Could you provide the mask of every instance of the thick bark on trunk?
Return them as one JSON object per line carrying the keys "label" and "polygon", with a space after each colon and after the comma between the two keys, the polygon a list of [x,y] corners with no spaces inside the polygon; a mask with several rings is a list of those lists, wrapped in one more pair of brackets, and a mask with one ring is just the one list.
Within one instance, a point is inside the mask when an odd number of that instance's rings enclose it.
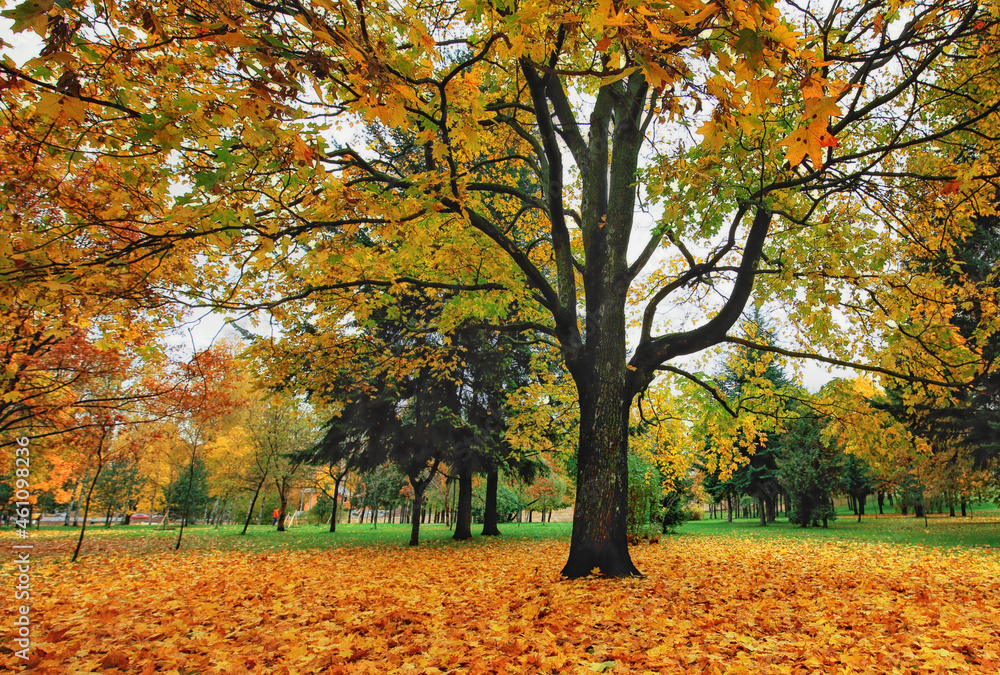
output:
{"label": "thick bark on trunk", "polygon": [[498,528],[497,501],[499,478],[499,471],[495,468],[491,468],[487,474],[484,514],[484,521],[482,535],[487,536],[498,536],[501,534]]}
{"label": "thick bark on trunk", "polygon": [[580,439],[578,453],[577,493],[569,558],[561,574],[571,579],[586,576],[596,569],[607,576],[639,576],[640,572],[631,561],[627,540],[627,424],[630,399],[626,394],[624,360],[624,338],[620,343],[621,354],[597,360],[609,373],[596,369],[591,382],[577,382],[580,399]]}
{"label": "thick bark on trunk", "polygon": [[473,478],[471,469],[467,467],[460,471],[458,482],[458,500],[456,512],[455,531],[452,539],[459,540],[471,539],[473,483]]}

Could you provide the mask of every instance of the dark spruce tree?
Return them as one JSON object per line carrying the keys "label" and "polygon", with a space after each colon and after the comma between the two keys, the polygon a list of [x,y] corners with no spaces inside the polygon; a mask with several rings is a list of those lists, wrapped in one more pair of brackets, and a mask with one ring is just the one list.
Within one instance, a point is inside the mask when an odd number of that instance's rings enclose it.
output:
{"label": "dark spruce tree", "polygon": [[803,416],[791,421],[780,439],[780,458],[778,462],[778,478],[789,494],[791,505],[789,521],[804,528],[810,525],[828,527],[829,520],[836,519],[831,496],[839,488],[843,461],[843,455],[840,450],[822,438],[823,421],[807,410],[802,410]]}
{"label": "dark spruce tree", "polygon": [[[971,219],[972,230],[949,251],[940,251],[912,261],[914,271],[932,275],[948,286],[965,294],[955,306],[951,322],[965,341],[978,351],[981,365],[979,374],[964,387],[954,392],[949,406],[936,401],[928,404],[913,403],[912,397],[904,404],[904,394],[921,393],[918,384],[899,382],[874,404],[890,412],[895,418],[918,434],[931,440],[936,452],[949,452],[954,460],[961,454],[971,458],[974,468],[982,469],[997,465],[1000,456],[1000,331],[994,330],[996,289],[1000,274],[1000,216],[982,215]],[[914,502],[914,511],[923,511],[923,504]]]}
{"label": "dark spruce tree", "polygon": [[[727,499],[730,503],[743,494],[757,500],[761,527],[776,519],[778,499],[785,493],[777,474],[781,448],[763,433],[755,441],[753,453],[746,445],[741,446],[743,461],[738,469],[725,481],[721,481],[718,475],[710,476],[705,487],[717,502]],[[717,379],[718,388],[735,410],[746,404],[749,397],[771,400],[765,412],[775,417],[784,416],[783,392],[789,391],[793,386],[773,354],[739,344]],[[775,332],[758,309],[740,325],[742,334],[754,343],[772,346],[776,343]]]}

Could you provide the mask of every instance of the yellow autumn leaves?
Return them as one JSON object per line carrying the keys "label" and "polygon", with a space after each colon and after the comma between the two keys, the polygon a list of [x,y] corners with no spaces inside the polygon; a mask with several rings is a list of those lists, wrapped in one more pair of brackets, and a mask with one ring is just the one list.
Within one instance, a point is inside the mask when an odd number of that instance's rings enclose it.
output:
{"label": "yellow autumn leaves", "polygon": [[[1000,628],[994,619],[1000,607],[1000,565],[994,553],[934,553],[924,549],[876,545],[722,538],[680,538],[631,550],[645,579],[564,581],[551,572],[565,556],[566,543],[489,542],[470,548],[355,548],[256,553],[126,553],[110,548],[69,569],[38,558],[34,672],[365,673],[762,673],[995,673],[1000,666]],[[0,654],[0,668],[20,667],[11,653]]]}

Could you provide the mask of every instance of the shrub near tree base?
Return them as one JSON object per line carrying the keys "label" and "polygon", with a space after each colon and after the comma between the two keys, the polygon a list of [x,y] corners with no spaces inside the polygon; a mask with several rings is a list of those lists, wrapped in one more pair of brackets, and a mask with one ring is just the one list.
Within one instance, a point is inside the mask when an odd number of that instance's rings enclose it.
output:
{"label": "shrub near tree base", "polygon": [[[646,458],[636,454],[628,454],[628,501],[627,534],[629,543],[653,539],[650,532],[651,524],[657,520],[659,513],[661,486],[660,474],[655,465]],[[653,541],[659,539],[658,534]]]}

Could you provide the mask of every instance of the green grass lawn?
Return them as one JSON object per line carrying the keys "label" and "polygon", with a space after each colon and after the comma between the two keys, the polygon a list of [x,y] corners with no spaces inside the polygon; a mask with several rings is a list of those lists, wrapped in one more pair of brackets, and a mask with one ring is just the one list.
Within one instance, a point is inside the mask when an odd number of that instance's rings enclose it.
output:
{"label": "green grass lawn", "polygon": [[[809,539],[835,542],[852,541],[933,547],[942,549],[961,548],[1000,550],[1000,511],[979,509],[970,517],[929,516],[926,526],[923,519],[893,515],[880,516],[868,515],[859,523],[854,515],[841,515],[826,528],[799,528],[782,519],[763,528],[756,519],[735,519],[732,524],[723,519],[686,522],[671,538],[727,537],[762,539]],[[400,548],[408,546],[410,531],[409,524],[352,524],[339,524],[336,533],[330,533],[326,525],[298,525],[281,534],[271,525],[251,525],[247,534],[241,535],[242,525],[215,527],[201,525],[185,528],[181,549],[191,551],[251,551],[311,549],[358,546]],[[87,530],[84,551],[105,551],[153,552],[173,550],[178,534],[177,529],[161,530],[155,526],[137,525],[107,528],[91,525]],[[505,540],[569,540],[571,523],[512,523],[500,526]],[[30,534],[41,545],[40,554],[71,555],[79,529],[49,526]],[[453,542],[451,529],[441,524],[425,524],[420,527],[421,545],[433,547],[468,546],[471,542]],[[472,546],[485,540],[479,533],[481,526],[474,526]],[[2,528],[0,540],[12,536],[11,528]]]}
{"label": "green grass lawn", "polygon": [[966,518],[937,515],[929,516],[925,525],[924,519],[911,516],[889,515],[882,516],[866,515],[859,524],[853,514],[838,515],[836,521],[831,521],[828,528],[801,528],[781,519],[762,528],[758,519],[736,519],[731,524],[724,519],[687,522],[679,529],[676,536],[733,536],[771,538],[814,539],[834,541],[863,541],[873,543],[907,544],[943,548],[975,548],[986,547],[1000,549],[1000,511],[993,510],[987,511],[981,510]]}
{"label": "green grass lawn", "polygon": [[[246,535],[242,535],[242,525],[220,526],[195,525],[184,528],[181,549],[188,551],[247,551],[317,549],[336,547],[408,547],[411,528],[409,524],[379,524],[375,528],[369,523],[338,524],[336,533],[330,533],[328,525],[299,525],[282,532],[270,525],[251,525]],[[110,554],[117,550],[124,552],[152,552],[173,550],[178,537],[178,528],[162,530],[155,526],[139,525],[105,527],[89,525],[85,534],[84,551],[102,551]],[[38,554],[72,555],[80,529],[46,525],[39,530],[31,529],[28,538],[39,546]],[[571,532],[571,523],[513,523],[500,526],[504,540],[527,540],[568,539]],[[443,524],[422,524],[420,528],[420,544],[431,547],[468,546],[470,542],[455,542],[452,538],[454,531]],[[488,539],[479,535],[482,525],[473,525],[473,545]],[[11,527],[0,528],[0,540],[14,537]]]}

